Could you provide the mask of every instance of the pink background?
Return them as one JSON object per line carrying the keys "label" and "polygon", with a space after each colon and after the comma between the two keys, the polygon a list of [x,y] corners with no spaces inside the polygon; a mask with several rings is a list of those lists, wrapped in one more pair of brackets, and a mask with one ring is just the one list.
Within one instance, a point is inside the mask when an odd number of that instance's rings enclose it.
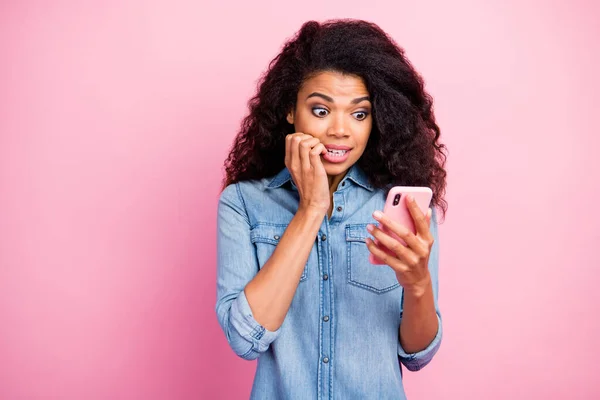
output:
{"label": "pink background", "polygon": [[0,16],[0,399],[153,399],[248,398],[255,364],[238,359],[229,348],[215,318],[215,214],[223,161],[260,74],[285,41],[305,20],[350,17],[372,20],[393,36],[406,50],[436,100],[436,112],[449,153],[448,220],[441,226],[440,303],[444,316],[445,339],[437,357],[425,370],[405,375],[410,399],[598,399],[600,267],[597,203],[600,185],[598,112],[600,108],[598,5],[590,1],[561,2],[527,1],[342,1],[267,2],[100,1],[2,1]]}

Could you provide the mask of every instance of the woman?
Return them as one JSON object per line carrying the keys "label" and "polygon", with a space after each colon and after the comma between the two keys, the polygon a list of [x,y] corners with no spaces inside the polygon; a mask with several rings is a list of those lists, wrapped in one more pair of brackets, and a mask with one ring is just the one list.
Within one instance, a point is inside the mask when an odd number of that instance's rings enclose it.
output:
{"label": "woman", "polygon": [[[322,24],[308,21],[271,63],[249,105],[250,109],[226,162],[226,177],[218,208],[218,263],[216,315],[231,347],[241,358],[258,361],[251,399],[326,399],[404,399],[401,365],[415,371],[427,365],[439,348],[442,335],[441,318],[437,302],[438,280],[437,206],[445,214],[445,147],[438,142],[439,130],[433,114],[431,97],[425,93],[423,81],[395,43],[376,24],[353,20],[337,20]],[[409,208],[417,226],[416,235],[381,214],[388,189],[395,185],[428,186],[434,191],[432,206],[425,215],[409,201]],[[406,245],[383,233],[382,224],[400,236]],[[388,265],[374,265],[369,262],[370,252]],[[393,250],[394,257],[383,250],[383,246]],[[377,238],[382,246],[376,246],[370,237]]]}

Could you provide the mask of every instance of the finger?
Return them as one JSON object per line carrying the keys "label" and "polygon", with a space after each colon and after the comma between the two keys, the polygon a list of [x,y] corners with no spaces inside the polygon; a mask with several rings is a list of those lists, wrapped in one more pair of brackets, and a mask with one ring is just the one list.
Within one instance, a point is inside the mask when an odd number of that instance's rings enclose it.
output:
{"label": "finger", "polygon": [[321,159],[321,155],[325,153],[327,151],[325,147],[321,142],[314,147],[310,150],[309,155],[310,153],[310,160],[311,164],[316,170],[320,172],[324,172],[324,167]]}
{"label": "finger", "polygon": [[291,167],[294,172],[299,172],[302,166],[299,151],[299,145],[302,140],[303,134],[295,134],[291,141],[290,148],[291,146],[290,163]]}
{"label": "finger", "polygon": [[427,249],[423,243],[417,238],[415,243],[410,247],[406,246],[379,228],[371,224],[366,226],[370,234],[374,236],[379,243],[391,251],[401,260],[407,265],[411,265],[417,262],[419,257],[425,256],[428,254]]}
{"label": "finger", "polygon": [[423,237],[428,237],[429,232],[429,228],[426,216],[421,210],[412,195],[408,195],[406,202],[407,207],[413,219],[415,226],[417,234]]}
{"label": "finger", "polygon": [[285,159],[285,165],[289,168],[287,169],[291,169],[292,155],[292,141],[294,137],[298,135],[298,133],[294,133],[292,134],[288,134],[286,137],[286,142],[285,146],[286,150]]}
{"label": "finger", "polygon": [[285,138],[285,160],[284,162],[286,166],[289,166],[290,158],[290,142],[292,135],[293,134],[287,134]]}
{"label": "finger", "polygon": [[404,240],[407,246],[415,250],[421,249],[420,248],[421,241],[405,226],[395,221],[390,218],[385,214],[380,211],[375,211],[372,216],[383,226],[396,235],[400,238]]}
{"label": "finger", "polygon": [[305,136],[299,145],[299,149],[302,168],[306,171],[311,171],[311,164],[310,157],[309,153],[313,147],[320,143],[320,140],[316,138],[309,136]]}
{"label": "finger", "polygon": [[393,269],[398,272],[404,272],[408,270],[408,267],[399,260],[383,250],[378,246],[369,238],[366,239],[366,244],[368,248],[371,253],[385,264],[389,266]]}
{"label": "finger", "polygon": [[310,155],[314,155],[319,156],[326,153],[327,151],[327,150],[324,145],[320,142],[318,144],[313,147],[310,151]]}

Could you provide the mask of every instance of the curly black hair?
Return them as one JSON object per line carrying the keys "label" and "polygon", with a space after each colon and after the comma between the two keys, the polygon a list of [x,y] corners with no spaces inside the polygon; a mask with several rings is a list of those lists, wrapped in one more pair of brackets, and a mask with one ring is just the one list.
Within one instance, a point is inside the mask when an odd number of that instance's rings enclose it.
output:
{"label": "curly black hair", "polygon": [[371,97],[373,125],[365,151],[357,163],[364,170],[373,186],[388,190],[394,185],[413,186],[429,186],[433,192],[433,204],[446,213],[447,203],[444,199],[446,183],[446,146],[438,142],[440,131],[433,114],[433,99],[424,89],[424,81],[406,57],[403,49],[376,24],[362,20],[338,19],[324,22],[310,21],[304,23],[296,35],[285,43],[281,52],[271,61],[267,70],[258,81],[257,93],[248,101],[249,114],[244,118],[225,163],[226,176],[223,181],[223,188],[238,181],[263,178],[273,176],[285,167],[285,136],[294,132],[294,127],[286,121],[286,114],[296,106],[297,94],[303,82],[321,72],[329,71],[358,76],[363,79]]}

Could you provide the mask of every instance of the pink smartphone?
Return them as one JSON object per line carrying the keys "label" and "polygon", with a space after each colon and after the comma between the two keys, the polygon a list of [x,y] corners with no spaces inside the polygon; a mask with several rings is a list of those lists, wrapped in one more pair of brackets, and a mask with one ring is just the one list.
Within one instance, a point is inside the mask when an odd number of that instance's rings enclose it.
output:
{"label": "pink smartphone", "polygon": [[[383,213],[395,221],[405,226],[414,233],[416,233],[416,228],[411,214],[407,207],[406,198],[408,194],[412,195],[415,199],[416,203],[422,212],[426,215],[432,198],[432,190],[427,187],[394,186],[389,192],[384,207]],[[407,243],[385,227],[381,227],[383,231],[398,240],[403,244]],[[369,261],[373,264],[385,264],[378,258],[371,253],[369,253]],[[394,254],[389,250],[383,246],[384,250],[390,254]],[[378,239],[374,239],[375,243],[379,245]]]}

